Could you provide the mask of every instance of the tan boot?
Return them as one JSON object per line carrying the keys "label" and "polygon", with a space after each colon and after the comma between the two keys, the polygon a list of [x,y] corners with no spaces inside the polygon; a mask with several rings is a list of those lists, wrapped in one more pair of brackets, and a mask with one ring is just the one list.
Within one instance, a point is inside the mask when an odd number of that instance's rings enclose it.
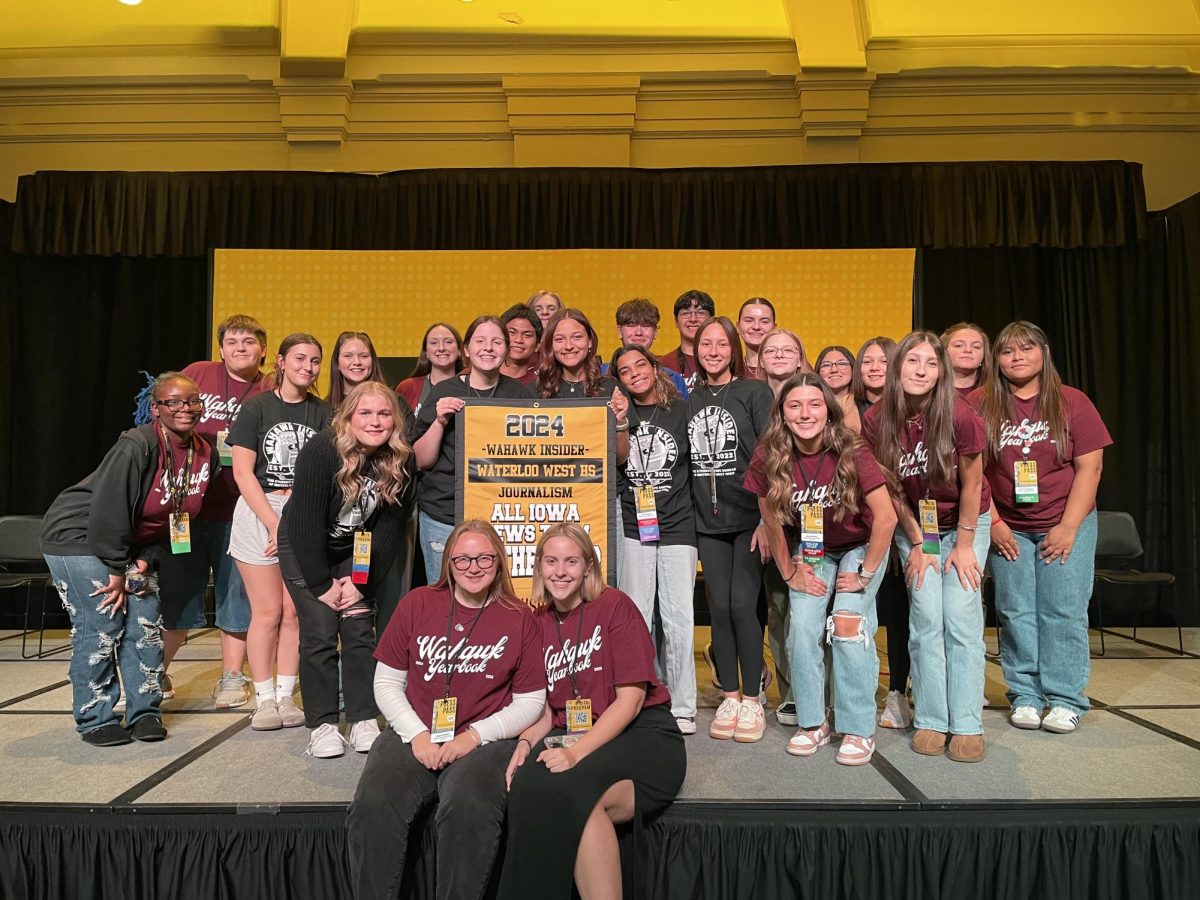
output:
{"label": "tan boot", "polygon": [[952,761],[971,763],[982,761],[986,755],[984,739],[982,735],[956,735],[951,736],[946,754]]}
{"label": "tan boot", "polygon": [[918,729],[914,734],[912,741],[913,750],[918,753],[929,756],[942,755],[945,750],[946,734],[928,729]]}

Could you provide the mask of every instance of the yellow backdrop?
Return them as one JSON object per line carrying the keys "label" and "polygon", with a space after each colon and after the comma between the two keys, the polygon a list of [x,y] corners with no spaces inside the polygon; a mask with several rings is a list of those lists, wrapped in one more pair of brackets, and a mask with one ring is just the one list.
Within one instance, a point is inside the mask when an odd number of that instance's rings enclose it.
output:
{"label": "yellow backdrop", "polygon": [[[724,251],[709,250],[345,251],[217,250],[214,255],[213,324],[237,312],[256,316],[268,330],[269,361],[281,338],[296,330],[314,333],[329,354],[338,333],[345,330],[368,331],[381,356],[416,356],[424,329],[434,321],[447,321],[462,330],[479,313],[500,313],[538,289],[555,290],[567,305],[583,309],[600,335],[602,357],[616,347],[615,310],[620,303],[637,296],[652,300],[663,315],[654,349],[662,354],[679,344],[671,313],[675,298],[688,289],[703,289],[713,296],[719,313],[734,317],[743,300],[757,295],[770,299],[777,310],[777,321],[799,333],[811,358],[826,344],[843,344],[855,350],[864,339],[880,334],[898,338],[911,330],[914,251],[906,249],[868,250]],[[326,393],[329,365],[323,365],[320,390]]]}

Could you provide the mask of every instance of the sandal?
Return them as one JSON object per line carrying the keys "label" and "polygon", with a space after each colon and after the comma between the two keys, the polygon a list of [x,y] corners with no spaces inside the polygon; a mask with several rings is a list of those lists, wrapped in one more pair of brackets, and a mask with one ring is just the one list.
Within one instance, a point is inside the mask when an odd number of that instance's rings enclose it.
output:
{"label": "sandal", "polygon": [[830,743],[831,729],[827,721],[815,729],[799,729],[788,742],[786,750],[790,755],[805,757],[814,755],[820,747]]}
{"label": "sandal", "polygon": [[875,744],[872,738],[846,734],[835,758],[837,763],[846,766],[860,766],[869,763],[872,759],[875,748]]}

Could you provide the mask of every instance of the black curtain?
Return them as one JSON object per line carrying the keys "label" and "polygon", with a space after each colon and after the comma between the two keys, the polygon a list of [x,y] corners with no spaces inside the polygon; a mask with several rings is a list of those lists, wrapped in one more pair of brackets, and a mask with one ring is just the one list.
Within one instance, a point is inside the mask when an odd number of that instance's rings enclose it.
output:
{"label": "black curtain", "polygon": [[1193,362],[1200,333],[1200,195],[1149,217],[1146,239],[1120,247],[1075,249],[1019,248],[932,250],[922,251],[922,324],[936,331],[963,319],[975,321],[992,334],[1017,317],[1037,322],[1050,336],[1054,358],[1065,381],[1093,397],[1116,443],[1106,454],[1098,507],[1131,512],[1137,522],[1146,548],[1145,568],[1175,572],[1185,622],[1200,622],[1198,521],[1196,448],[1200,441],[1195,399],[1200,395],[1200,371]]}

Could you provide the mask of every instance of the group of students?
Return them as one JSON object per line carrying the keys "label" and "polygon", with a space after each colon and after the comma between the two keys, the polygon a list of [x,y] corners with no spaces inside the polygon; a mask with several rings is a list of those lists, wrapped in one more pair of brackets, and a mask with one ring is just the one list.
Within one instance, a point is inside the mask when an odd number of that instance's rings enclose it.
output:
{"label": "group of students", "polygon": [[[775,717],[796,729],[786,750],[804,758],[842,734],[837,763],[862,766],[873,758],[875,724],[905,729],[914,720],[905,697],[910,655],[917,752],[970,762],[982,759],[983,627],[980,584],[990,552],[1013,726],[1070,732],[1087,708],[1087,610],[1095,536],[1095,494],[1108,433],[1087,396],[1060,383],[1044,332],[1026,321],[1007,325],[992,344],[975,324],[867,341],[858,352],[827,346],[811,365],[800,337],[778,324],[768,299],[746,300],[734,320],[718,314],[710,295],[693,289],[674,302],[680,345],[660,358],[652,352],[660,313],[648,300],[631,300],[617,309],[618,348],[602,366],[599,337],[585,315],[544,290],[500,316],[479,315],[462,336],[447,322],[427,329],[413,376],[390,389],[366,333],[339,335],[328,401],[314,395],[323,349],[311,334],[290,334],[278,347],[273,376],[262,374],[267,335],[253,318],[235,315],[217,327],[221,359],[159,376],[150,390],[151,422],[124,433],[94,473],[60,495],[46,515],[42,547],[73,626],[72,680],[77,729],[87,743],[105,746],[166,737],[159,706],[173,691],[166,669],[189,629],[200,626],[211,568],[224,667],[213,694],[218,708],[248,703],[243,661],[251,665],[257,731],[308,725],[313,757],[370,752],[350,816],[350,846],[361,895],[394,895],[404,868],[403,836],[421,808],[438,796],[438,885],[484,885],[493,869],[506,809],[510,828],[500,889],[515,897],[552,857],[565,890],[610,887],[619,876],[613,823],[643,818],[672,800],[686,768],[682,737],[697,730],[693,592],[700,561],[713,626],[709,657],[722,698],[708,735],[752,743],[765,734],[762,596],[782,701]],[[514,595],[497,533],[483,521],[455,522],[455,413],[476,398],[584,398],[605,397],[615,426],[620,498],[615,587],[606,585],[590,539],[576,526],[553,526],[536,548],[533,612]],[[875,630],[888,627],[889,693],[877,717]],[[428,587],[408,590],[418,532]],[[834,720],[827,718],[825,643],[831,645]],[[292,701],[298,678],[304,682],[304,710]],[[340,688],[349,730],[339,730]]]}

